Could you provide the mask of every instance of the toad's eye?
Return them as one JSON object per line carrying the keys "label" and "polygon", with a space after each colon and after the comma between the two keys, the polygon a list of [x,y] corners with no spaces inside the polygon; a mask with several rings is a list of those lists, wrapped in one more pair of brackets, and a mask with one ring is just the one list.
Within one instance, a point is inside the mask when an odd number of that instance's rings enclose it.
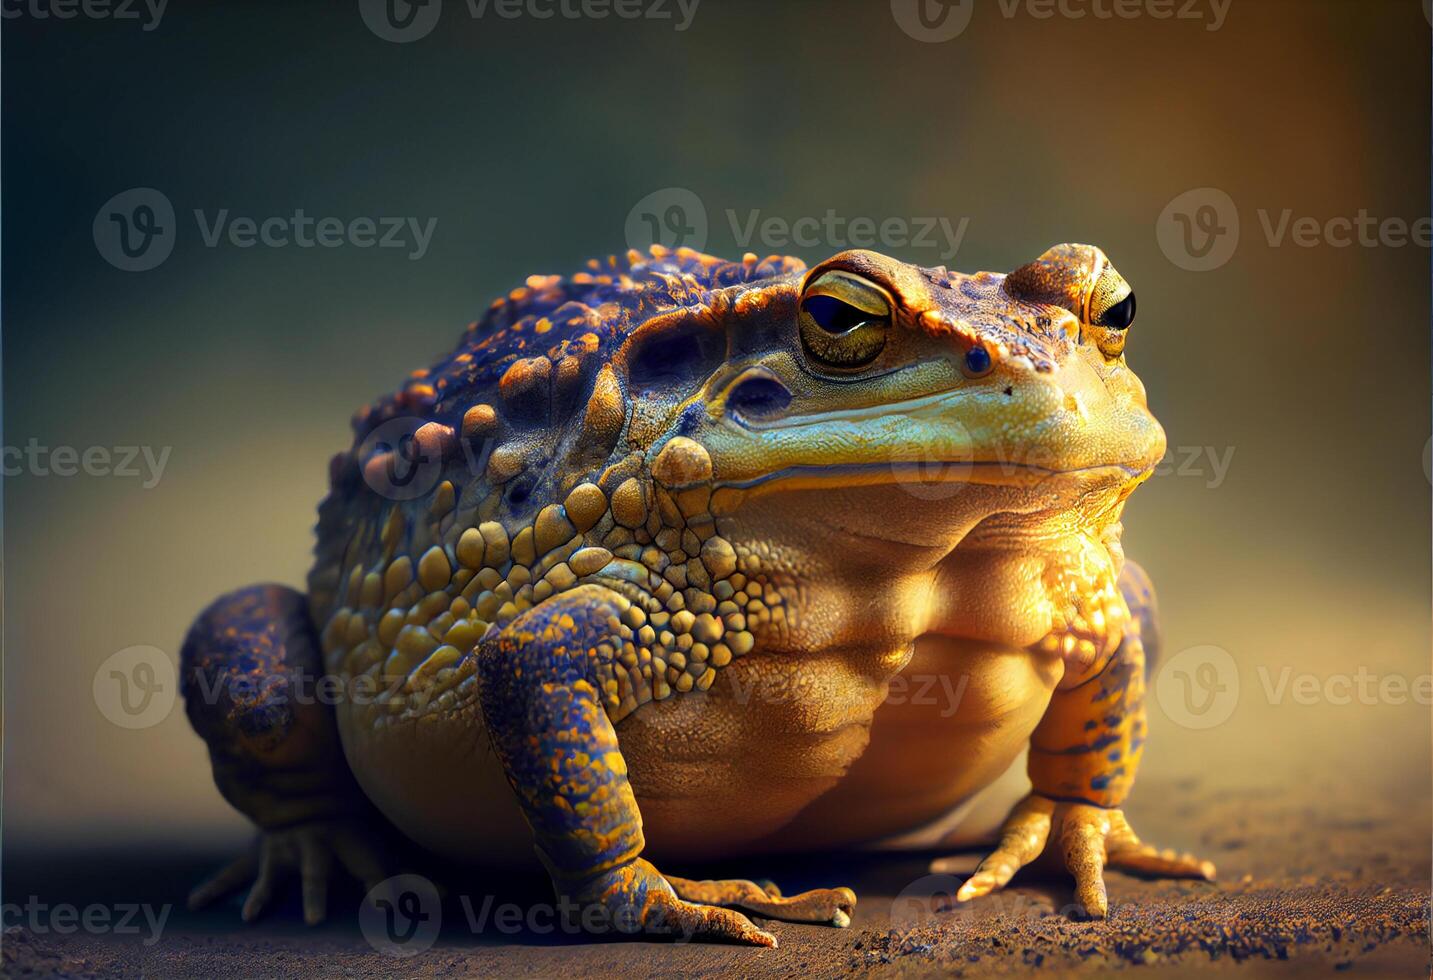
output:
{"label": "toad's eye", "polygon": [[1134,319],[1136,310],[1136,303],[1135,294],[1131,291],[1122,300],[1109,306],[1104,310],[1096,314],[1093,319],[1094,324],[1118,330],[1125,330],[1131,325]]}
{"label": "toad's eye", "polygon": [[832,271],[818,277],[808,284],[800,304],[799,327],[803,348],[808,356],[820,365],[846,370],[862,367],[874,361],[884,347],[892,318],[892,304],[886,292],[869,281],[849,273]]}

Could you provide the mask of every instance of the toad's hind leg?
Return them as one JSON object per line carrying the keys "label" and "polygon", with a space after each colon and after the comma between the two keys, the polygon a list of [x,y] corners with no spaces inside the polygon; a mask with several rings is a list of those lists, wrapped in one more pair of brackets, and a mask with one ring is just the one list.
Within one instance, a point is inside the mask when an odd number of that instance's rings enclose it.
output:
{"label": "toad's hind leg", "polygon": [[683,899],[680,878],[677,889],[641,856],[645,844],[640,814],[608,709],[621,706],[622,695],[645,680],[638,665],[621,663],[622,617],[630,602],[599,585],[584,585],[544,601],[480,643],[478,653],[481,700],[491,740],[533,833],[536,849],[550,873],[559,897],[576,903],[586,928],[619,933],[707,938],[774,947],[776,937],[755,927],[746,917],[709,900],[733,898],[734,893],[690,889],[691,902]]}
{"label": "toad's hind leg", "polygon": [[966,901],[1003,887],[1019,869],[1041,855],[1048,845],[1060,852],[1075,881],[1076,900],[1086,914],[1103,919],[1109,910],[1103,875],[1106,866],[1151,876],[1213,879],[1216,871],[1210,862],[1143,844],[1130,827],[1120,807],[1131,788],[1142,751],[1145,731],[1146,636],[1157,647],[1158,628],[1153,589],[1139,565],[1126,561],[1119,585],[1131,617],[1113,651],[1065,675],[1032,738],[1028,769],[1034,791],[1013,810],[1002,828],[1000,842],[958,891],[957,901]]}
{"label": "toad's hind leg", "polygon": [[262,584],[223,596],[201,614],[188,633],[181,654],[181,685],[190,722],[209,747],[215,782],[224,798],[258,825],[261,835],[253,849],[197,887],[190,896],[190,907],[199,908],[252,881],[242,914],[246,920],[256,917],[270,901],[283,876],[296,873],[302,882],[305,918],[312,924],[325,915],[327,881],[334,866],[339,863],[371,888],[386,876],[374,843],[376,817],[356,785],[344,757],[331,707],[319,699],[320,657],[305,598],[292,589]]}

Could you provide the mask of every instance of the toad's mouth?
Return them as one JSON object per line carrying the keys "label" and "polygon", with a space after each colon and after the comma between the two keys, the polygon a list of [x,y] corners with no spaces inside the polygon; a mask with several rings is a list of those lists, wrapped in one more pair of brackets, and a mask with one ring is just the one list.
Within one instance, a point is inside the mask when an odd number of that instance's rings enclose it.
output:
{"label": "toad's mouth", "polygon": [[949,390],[915,399],[713,427],[703,440],[712,454],[717,486],[739,494],[799,489],[891,485],[912,489],[919,497],[921,486],[942,487],[948,497],[952,485],[1034,491],[1100,489],[1112,486],[1134,487],[1152,472],[1165,447],[1163,432],[1141,404],[1094,389],[1079,390],[1047,385],[1011,402],[1002,388]]}
{"label": "toad's mouth", "polygon": [[1153,466],[1140,467],[1121,464],[1105,464],[1062,469],[1038,465],[1007,458],[985,460],[932,460],[790,466],[745,480],[719,481],[714,485],[744,491],[817,489],[835,486],[850,487],[896,484],[911,487],[960,485],[1038,489],[1053,484],[1064,486],[1074,483],[1094,488],[1110,485],[1136,483],[1152,472]]}

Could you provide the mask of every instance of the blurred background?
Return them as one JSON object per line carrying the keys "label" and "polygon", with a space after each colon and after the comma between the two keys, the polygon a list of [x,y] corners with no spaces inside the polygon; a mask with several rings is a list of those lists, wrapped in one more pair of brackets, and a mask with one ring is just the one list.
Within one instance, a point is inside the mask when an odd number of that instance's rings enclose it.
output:
{"label": "blurred background", "polygon": [[[1386,816],[1428,837],[1430,764],[1429,22],[1418,0],[1192,0],[1106,17],[1114,5],[1071,1],[1074,18],[1033,2],[929,4],[816,0],[645,4],[643,18],[542,16],[458,0],[425,6],[245,1],[133,6],[134,17],[58,17],[41,1],[4,20],[4,846],[7,859],[103,843],[237,842],[249,831],[212,788],[205,750],[186,722],[154,652],[173,664],[189,620],[218,593],[258,580],[303,583],[329,455],[348,444],[350,413],[447,349],[492,300],[531,273],[573,272],[584,259],[660,239],[723,254],[789,252],[811,262],[856,243],[925,265],[1007,271],[1063,240],[1103,246],[1140,297],[1128,355],[1169,435],[1170,458],[1126,510],[1127,550],[1153,573],[1166,615],[1164,665],[1153,686],[1144,794],[1189,801],[1239,789],[1291,795],[1290,819],[1332,807],[1349,823]],[[304,246],[327,217],[332,244]],[[1426,871],[1426,851],[1393,858]],[[1190,826],[1180,847],[1209,839]]]}

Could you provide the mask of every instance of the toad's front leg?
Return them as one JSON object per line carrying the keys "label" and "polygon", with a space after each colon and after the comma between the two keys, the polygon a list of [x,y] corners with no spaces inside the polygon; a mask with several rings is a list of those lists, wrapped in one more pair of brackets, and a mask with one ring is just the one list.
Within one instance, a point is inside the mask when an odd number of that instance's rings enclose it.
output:
{"label": "toad's front leg", "polygon": [[1131,614],[1117,649],[1063,680],[1031,740],[1029,772],[1034,791],[1014,809],[1002,827],[999,844],[958,891],[956,900],[965,901],[1003,887],[1020,868],[1036,859],[1052,841],[1076,883],[1075,899],[1088,915],[1103,919],[1109,908],[1103,876],[1105,866],[1149,876],[1213,879],[1216,872],[1212,863],[1142,843],[1119,808],[1131,788],[1145,738],[1146,640],[1153,649],[1157,634],[1154,594],[1143,571],[1130,561],[1120,578],[1120,590]]}
{"label": "toad's front leg", "polygon": [[553,597],[521,615],[504,629],[490,633],[478,647],[481,701],[490,737],[534,835],[536,850],[549,871],[559,897],[575,904],[577,918],[587,930],[678,938],[704,938],[775,947],[777,940],[740,913],[716,904],[740,905],[774,917],[845,924],[855,899],[848,889],[830,889],[788,897],[748,882],[695,882],[665,877],[641,856],[644,846],[642,821],[608,709],[645,678],[622,660],[622,619],[629,601],[599,585],[585,585]]}

